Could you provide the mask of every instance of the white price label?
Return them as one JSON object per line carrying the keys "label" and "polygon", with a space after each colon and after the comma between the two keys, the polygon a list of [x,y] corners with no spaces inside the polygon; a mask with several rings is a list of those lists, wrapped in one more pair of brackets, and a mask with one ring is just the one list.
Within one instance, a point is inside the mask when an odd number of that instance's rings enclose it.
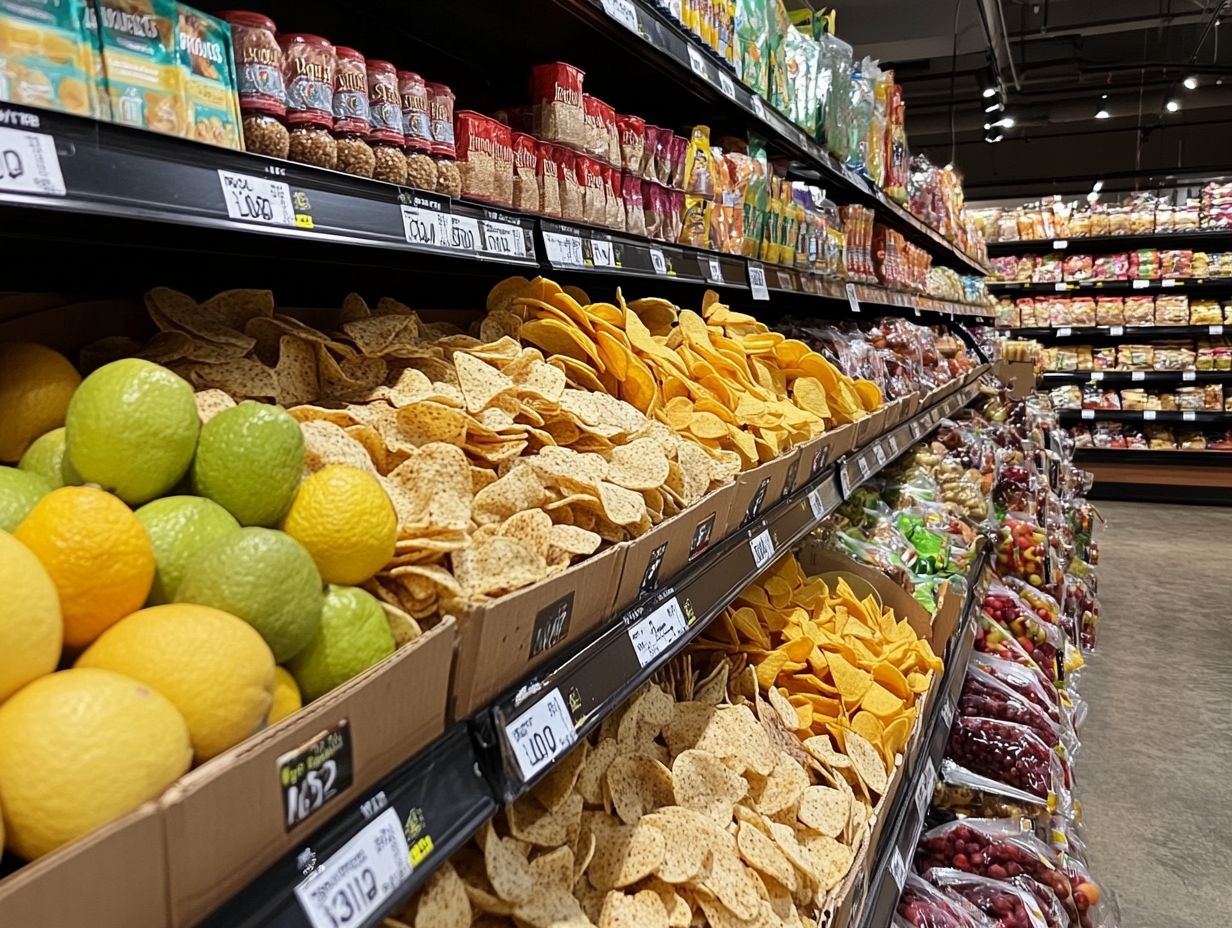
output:
{"label": "white price label", "polygon": [[1064,250],[1068,248],[1068,240],[1054,240],[1052,244],[1053,248],[1057,250]]}
{"label": "white price label", "polygon": [[1153,421],[1156,419],[1157,413],[1155,410],[1145,410],[1142,414],[1142,418],[1146,421]]}
{"label": "white price label", "polygon": [[948,731],[951,727],[953,723],[956,707],[954,702],[947,696],[941,711],[941,721],[944,728]]}
{"label": "white price label", "polygon": [[650,248],[649,252],[652,266],[656,274],[662,276],[667,274],[667,267],[664,255],[661,249],[655,248]]}
{"label": "white price label", "polygon": [[1161,281],[1161,286],[1164,288],[1172,288],[1178,286],[1178,281],[1174,279],[1165,279]]}
{"label": "white price label", "polygon": [[481,224],[483,234],[484,250],[489,253],[511,256],[526,257],[525,238],[521,227],[507,223],[489,220],[484,220]]}
{"label": "white price label", "polygon": [[899,848],[895,848],[890,863],[890,872],[900,893],[905,884],[907,869],[905,861]]}
{"label": "white price label", "polygon": [[1118,326],[1110,326],[1109,331],[1109,335],[1114,337],[1118,336],[1122,336],[1124,333],[1124,326],[1116,325]]}
{"label": "white price label", "polygon": [[452,225],[449,214],[433,210],[402,206],[401,210],[404,227],[404,235],[408,243],[430,247],[447,247],[452,233]]}
{"label": "white price label", "polygon": [[1094,414],[1094,410],[1090,409],[1085,409],[1081,411],[1081,418],[1085,420],[1092,420],[1095,418]]}
{"label": "white price label", "polygon": [[1224,332],[1224,325],[1210,325],[1208,328],[1208,335],[1222,335]]}
{"label": "white price label", "polygon": [[1098,382],[1104,380],[1104,372],[1093,372],[1090,379],[1094,382]]}
{"label": "white price label", "polygon": [[595,267],[615,267],[614,250],[612,242],[610,241],[598,239],[591,239],[591,246],[593,262]]}
{"label": "white price label", "polygon": [[868,479],[871,474],[871,468],[867,459],[864,455],[860,455],[857,459],[857,463],[860,471],[864,479]]}
{"label": "white price label", "polygon": [[581,238],[576,235],[566,234],[544,231],[543,236],[549,262],[557,266],[581,267],[585,265]]}
{"label": "white price label", "polygon": [[937,772],[935,768],[927,765],[921,775],[915,798],[917,809],[922,820],[931,802],[935,789],[937,778]]}
{"label": "white price label", "polygon": [[759,119],[764,121],[766,117],[765,109],[762,99],[756,94],[751,94],[751,105],[755,114]]}
{"label": "white price label", "polygon": [[295,218],[289,186],[284,182],[219,170],[218,174],[229,218],[275,225],[295,226]]}
{"label": "white price label", "polygon": [[640,30],[636,8],[630,0],[602,0],[603,9],[608,16],[633,32],[640,35]]}
{"label": "white price label", "polygon": [[672,597],[660,607],[628,627],[628,635],[642,667],[646,666],[673,643],[685,634],[687,627],[684,615],[676,597]]}
{"label": "white price label", "polygon": [[451,214],[450,219],[450,236],[446,244],[454,250],[477,252],[480,242],[479,221],[470,217]]}
{"label": "white price label", "polygon": [[767,301],[770,299],[765,278],[764,269],[760,264],[750,264],[748,269],[750,285],[752,296],[755,300]]}
{"label": "white price label", "polygon": [[912,306],[914,316],[919,317],[921,314],[920,306],[916,305]]}
{"label": "white price label", "polygon": [[721,265],[719,260],[714,258],[707,259],[710,281],[718,283],[724,283],[724,279]]}
{"label": "white price label", "polygon": [[1068,337],[1072,335],[1072,327],[1061,327],[1056,330],[1056,337]]}
{"label": "white price label", "polygon": [[569,748],[576,740],[576,729],[565,702],[558,688],[553,688],[505,727],[505,733],[525,782],[530,782],[531,778]]}
{"label": "white price label", "polygon": [[811,512],[815,519],[820,519],[824,517],[825,513],[824,503],[819,489],[815,488],[808,493],[808,500]]}
{"label": "white price label", "polygon": [[858,314],[861,312],[859,301],[856,294],[855,285],[851,283],[847,283],[845,289],[849,306],[852,312]]}
{"label": "white price label", "polygon": [[1196,371],[1183,371],[1182,374],[1182,380],[1189,382],[1196,381]]}
{"label": "white price label", "polygon": [[1192,410],[1187,410],[1182,412],[1182,420],[1188,422],[1192,422],[1196,421],[1196,412]]}
{"label": "white price label", "polygon": [[412,873],[407,842],[397,810],[389,807],[370,822],[341,848],[295,887],[294,892],[312,928],[346,928],[367,923],[370,918]]}
{"label": "white price label", "polygon": [[1064,292],[1068,290],[1068,285],[1064,282],[1058,282],[1054,284],[1054,289],[1059,292]]}
{"label": "white price label", "polygon": [[718,74],[718,83],[721,90],[728,98],[736,100],[736,93],[734,83],[729,75],[720,67],[717,72]]}
{"label": "white price label", "polygon": [[750,539],[750,547],[756,566],[760,569],[765,567],[773,558],[774,546],[768,528]]}
{"label": "white price label", "polygon": [[873,445],[872,450],[878,462],[878,467],[884,467],[887,460],[886,454],[881,444],[879,443]]}
{"label": "white price label", "polygon": [[1131,373],[1131,381],[1136,382],[1140,382],[1145,380],[1145,372],[1137,371]]}
{"label": "white price label", "polygon": [[[46,134],[0,127],[0,191],[7,192],[59,196],[66,196],[66,189],[53,137]],[[228,211],[232,218],[245,218],[231,215],[229,202]]]}
{"label": "white price label", "polygon": [[1138,279],[1132,280],[1132,289],[1146,289],[1150,284],[1150,280]]}
{"label": "white price label", "polygon": [[710,80],[709,68],[703,53],[690,43],[686,45],[691,70],[697,75],[708,81]]}

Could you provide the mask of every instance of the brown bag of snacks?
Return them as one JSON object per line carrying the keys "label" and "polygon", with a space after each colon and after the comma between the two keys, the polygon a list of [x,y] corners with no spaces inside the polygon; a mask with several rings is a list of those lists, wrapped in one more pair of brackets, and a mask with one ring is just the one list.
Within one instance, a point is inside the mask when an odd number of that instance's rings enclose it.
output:
{"label": "brown bag of snacks", "polygon": [[[670,186],[677,189],[684,189],[686,185],[684,180],[686,168],[691,154],[691,145],[690,140],[680,136],[673,135],[671,143],[671,155],[670,159],[671,171]],[[708,152],[709,146],[709,127],[697,127],[705,130],[705,145]]]}
{"label": "brown bag of snacks", "polygon": [[318,36],[305,34],[286,34],[279,37],[283,55],[285,84],[287,95],[287,120],[290,130],[289,159],[321,167],[335,168],[337,159],[337,145],[330,131],[333,126],[333,94],[336,59],[334,47],[329,41]]}
{"label": "brown bag of snacks", "polygon": [[606,162],[619,168],[622,162],[619,131],[617,126],[615,109],[611,106],[601,102],[600,107],[600,115],[603,128],[606,137],[604,148],[601,156]]}
{"label": "brown bag of snacks", "polygon": [[654,181],[644,181],[640,184],[642,188],[643,210],[646,233],[651,239],[664,240],[664,217],[666,210],[665,201],[666,189]]}
{"label": "brown bag of snacks", "polygon": [[287,158],[290,138],[285,123],[287,101],[283,69],[283,55],[276,36],[276,24],[263,14],[244,11],[229,11],[222,16],[230,24],[232,31],[238,95],[246,150],[256,153]]}
{"label": "brown bag of snacks", "polygon": [[541,213],[546,216],[561,217],[560,169],[555,146],[550,143],[535,140],[535,174],[539,189],[538,193]]}
{"label": "brown bag of snacks", "polygon": [[470,110],[463,110],[456,113],[454,136],[458,156],[457,167],[461,177],[461,192],[463,196],[490,202],[494,199],[495,181],[495,169],[493,123],[488,117]]}
{"label": "brown bag of snacks", "polygon": [[625,231],[625,211],[621,191],[621,174],[620,170],[609,165],[602,165],[602,175],[604,184],[605,206],[605,217],[604,224],[610,228],[619,231]]}
{"label": "brown bag of snacks", "polygon": [[588,94],[583,94],[584,126],[585,135],[584,152],[593,157],[606,159],[607,150],[607,139],[601,111],[603,106],[602,101]]}
{"label": "brown bag of snacks", "polygon": [[366,62],[362,54],[353,48],[337,45],[333,100],[334,130],[338,151],[337,166],[339,170],[359,176],[372,177],[375,166],[375,156],[369,141],[369,99]]}
{"label": "brown bag of snacks", "polygon": [[[373,148],[374,160],[373,176],[377,179],[401,185],[407,184],[407,170],[404,152],[405,137],[403,132],[401,105],[396,68],[388,61],[368,59],[367,64],[367,79],[369,99],[369,140]],[[431,189],[435,189],[435,172],[433,172]]]}
{"label": "brown bag of snacks", "polygon": [[643,183],[640,178],[634,174],[626,172],[622,175],[621,190],[625,211],[625,230],[630,234],[647,235],[646,223],[643,207],[642,189]]}
{"label": "brown bag of snacks", "polygon": [[620,163],[624,171],[640,176],[645,140],[646,123],[641,117],[626,115],[618,115],[616,117],[621,156]]}
{"label": "brown bag of snacks", "polygon": [[578,150],[585,151],[587,138],[582,86],[585,73],[575,66],[559,62],[548,63],[532,67],[532,96],[535,136],[544,140],[568,145]]}
{"label": "brown bag of snacks", "polygon": [[657,179],[655,171],[655,152],[657,145],[659,133],[667,130],[661,130],[657,127],[649,124],[644,124],[644,141],[641,165],[638,171],[643,179],[652,181]]}
{"label": "brown bag of snacks", "polygon": [[493,201],[499,205],[511,206],[513,202],[514,170],[512,143],[512,132],[509,126],[495,120],[489,119],[489,130],[493,143],[494,173]]}
{"label": "brown bag of snacks", "polygon": [[652,177],[665,186],[671,186],[673,176],[672,155],[674,134],[667,130],[660,129],[656,136],[653,155],[654,163]]}
{"label": "brown bag of snacks", "polygon": [[529,212],[540,212],[542,207],[540,188],[537,171],[537,141],[530,135],[520,132],[512,132],[511,141],[513,164],[513,192],[512,205],[517,209]]}
{"label": "brown bag of snacks", "polygon": [[598,160],[585,155],[578,155],[576,159],[578,179],[583,192],[583,222],[601,226],[605,224],[606,210],[606,197],[601,164]]}
{"label": "brown bag of snacks", "polygon": [[583,189],[578,176],[577,160],[584,157],[563,146],[555,146],[554,151],[557,159],[560,196],[561,219],[580,222],[584,216]]}

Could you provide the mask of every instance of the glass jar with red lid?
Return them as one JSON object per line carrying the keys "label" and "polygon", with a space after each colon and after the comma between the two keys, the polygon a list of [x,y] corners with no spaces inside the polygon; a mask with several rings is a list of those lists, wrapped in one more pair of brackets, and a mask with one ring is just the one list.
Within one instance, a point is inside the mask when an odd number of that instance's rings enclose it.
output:
{"label": "glass jar with red lid", "polygon": [[374,178],[401,185],[407,184],[407,166],[403,149],[405,142],[397,69],[390,61],[367,59],[367,76],[369,100],[369,132],[368,139],[374,154]]}
{"label": "glass jar with red lid", "polygon": [[334,81],[333,108],[334,121],[333,132],[336,141],[338,169],[359,176],[372,177],[375,165],[375,157],[369,141],[369,101],[366,60],[361,53],[351,47],[337,46],[335,50],[336,62]]}
{"label": "glass jar with red lid", "polygon": [[281,36],[279,42],[283,53],[287,103],[287,122],[290,129],[289,157],[294,160],[321,167],[334,168],[337,162],[337,144],[331,132],[334,120],[333,111],[334,82],[337,62],[335,48],[328,40],[311,34],[294,33]]}
{"label": "glass jar with red lid", "polygon": [[231,26],[236,70],[237,93],[240,106],[246,151],[283,158],[288,157],[289,135],[286,126],[286,91],[283,69],[283,54],[277,38],[277,28],[273,20],[263,14],[241,10],[230,10],[218,14]]}

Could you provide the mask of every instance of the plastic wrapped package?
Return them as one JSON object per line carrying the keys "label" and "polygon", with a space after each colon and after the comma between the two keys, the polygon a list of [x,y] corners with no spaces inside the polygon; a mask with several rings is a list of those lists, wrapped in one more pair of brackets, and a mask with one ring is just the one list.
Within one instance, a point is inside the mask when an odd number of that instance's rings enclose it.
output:
{"label": "plastic wrapped package", "polygon": [[740,50],[740,76],[743,82],[755,92],[765,98],[769,97],[769,18],[765,0],[737,0],[735,22],[736,40]]}
{"label": "plastic wrapped package", "polygon": [[996,570],[1001,575],[1011,574],[1020,576],[1037,585],[1043,582],[1046,537],[1039,525],[1025,518],[1006,517],[999,528],[996,550]]}
{"label": "plastic wrapped package", "polygon": [[994,928],[1051,928],[1035,897],[1031,892],[1003,881],[965,873],[959,870],[946,868],[934,868],[924,874],[925,879],[949,894],[964,899],[976,907],[989,918]]}
{"label": "plastic wrapped package", "polygon": [[975,651],[1000,659],[1013,662],[1036,675],[1038,681],[1049,691],[1056,691],[1056,682],[1053,676],[1046,673],[1010,632],[989,616],[981,614],[978,619],[975,642]]}
{"label": "plastic wrapped package", "polygon": [[1026,698],[983,669],[974,666],[968,667],[966,679],[959,698],[958,711],[960,715],[993,718],[1024,725],[1030,728],[1048,745],[1054,747],[1063,743],[1064,730],[1060,724],[1053,721],[1043,709],[1030,703]]}
{"label": "plastic wrapped package", "polygon": [[1032,833],[1024,832],[1019,822],[1000,818],[969,818],[942,824],[929,830],[919,838],[914,865],[919,873],[935,868],[950,868],[997,880],[1005,880],[1024,875],[1052,891],[1058,899],[1067,902],[1072,898],[1072,887],[1069,879],[1053,862],[1050,848]]}
{"label": "plastic wrapped package", "polygon": [[991,922],[982,912],[960,896],[945,893],[913,872],[909,873],[900,896],[892,928],[989,928]]}
{"label": "plastic wrapped package", "polygon": [[937,783],[932,799],[932,805],[942,820],[974,818],[1000,818],[1030,821],[1036,834],[1047,834],[1052,821],[1052,813],[1046,801],[1025,791],[977,774],[947,758],[942,760]]}
{"label": "plastic wrapped package", "polygon": [[1028,726],[987,717],[959,716],[955,721],[950,733],[947,754],[955,763],[976,773],[1028,792],[1057,809],[1070,810],[1069,785],[1070,777],[1064,760]]}
{"label": "plastic wrapped package", "polygon": [[1078,928],[1119,928],[1119,913],[1114,901],[1106,895],[1100,885],[1095,881],[1087,864],[1075,853],[1068,852],[1069,838],[1065,842],[1068,848],[1058,855],[1058,866],[1069,880],[1073,890],[1072,896],[1073,904],[1078,916]]}
{"label": "plastic wrapped package", "polygon": [[1101,296],[1096,299],[1095,313],[1096,315],[1095,324],[1103,326],[1120,325],[1125,325],[1125,303],[1123,298]]}

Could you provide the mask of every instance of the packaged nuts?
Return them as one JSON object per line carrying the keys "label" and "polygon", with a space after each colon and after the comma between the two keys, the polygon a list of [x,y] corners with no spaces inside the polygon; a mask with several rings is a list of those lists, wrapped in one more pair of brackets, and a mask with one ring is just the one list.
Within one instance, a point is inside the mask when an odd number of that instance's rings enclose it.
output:
{"label": "packaged nuts", "polygon": [[428,152],[432,151],[432,132],[426,85],[422,77],[414,72],[398,70],[397,75],[402,111],[402,120],[405,143],[408,150]]}
{"label": "packaged nuts", "polygon": [[405,157],[407,184],[428,191],[434,191],[438,189],[438,170],[437,163],[429,156],[421,152],[409,151]]}
{"label": "packaged nuts", "polygon": [[460,197],[462,190],[462,181],[459,169],[455,161],[445,157],[436,158],[437,177],[436,182],[436,190],[452,198]]}
{"label": "packaged nuts", "polygon": [[289,149],[289,133],[281,119],[271,114],[253,111],[242,115],[242,125],[245,149],[250,152],[281,158],[287,158]]}
{"label": "packaged nuts", "polygon": [[222,16],[231,26],[236,67],[237,89],[246,151],[282,158],[288,157],[289,135],[284,123],[286,114],[286,93],[283,69],[283,55],[276,36],[276,24],[263,14],[244,11],[229,11]]}
{"label": "packaged nuts", "polygon": [[493,201],[499,205],[511,206],[513,201],[514,169],[512,143],[512,132],[509,126],[494,120],[490,120],[493,145],[494,171]]}
{"label": "packaged nuts", "polygon": [[626,115],[617,115],[616,119],[620,148],[620,163],[624,171],[640,176],[645,142],[646,123],[641,117]]}
{"label": "packaged nuts", "polygon": [[541,189],[537,166],[537,142],[531,135],[516,131],[511,133],[511,143],[513,162],[513,177],[512,206],[520,210],[538,213],[542,210]]}
{"label": "packaged nuts", "polygon": [[541,139],[567,145],[581,151],[587,149],[587,136],[582,88],[584,73],[577,67],[559,62],[532,67],[532,91],[534,134]]}
{"label": "packaged nuts", "polygon": [[432,153],[453,159],[457,157],[454,134],[454,107],[455,95],[445,84],[425,82],[424,86],[427,94],[432,140]]}
{"label": "packaged nuts", "polygon": [[539,189],[540,210],[543,215],[553,217],[560,217],[562,213],[561,207],[560,168],[555,146],[550,143],[535,140],[535,167],[536,179]]}
{"label": "packaged nuts", "polygon": [[355,49],[339,46],[335,49],[336,63],[333,103],[334,111],[334,134],[337,141],[337,168],[348,173],[368,177],[374,176],[375,156],[367,139],[369,132],[369,95],[367,83],[367,67],[364,57]]}
{"label": "packaged nuts", "polygon": [[[406,185],[408,181],[408,161],[402,150],[401,146],[388,142],[376,142],[373,146],[374,163],[373,178],[399,185]],[[432,187],[429,189],[435,189],[435,166],[427,159],[431,166]]]}
{"label": "packaged nuts", "polygon": [[321,126],[306,123],[292,126],[289,131],[289,141],[288,156],[291,160],[320,167],[332,169],[337,168],[338,143],[329,130]]}
{"label": "packaged nuts", "polygon": [[456,114],[454,135],[459,156],[457,165],[461,178],[461,195],[486,201],[492,201],[494,197],[495,182],[494,178],[495,170],[493,121],[481,114],[465,109]]}
{"label": "packaged nuts", "polygon": [[288,34],[280,37],[284,63],[284,79],[286,87],[288,124],[292,126],[308,124],[333,128],[333,99],[336,58],[334,46],[327,40],[318,36],[305,34]]}
{"label": "packaged nuts", "polygon": [[373,143],[386,142],[400,146],[404,144],[404,134],[397,71],[391,62],[380,60],[367,60],[366,71],[369,103],[368,110],[369,138]]}

